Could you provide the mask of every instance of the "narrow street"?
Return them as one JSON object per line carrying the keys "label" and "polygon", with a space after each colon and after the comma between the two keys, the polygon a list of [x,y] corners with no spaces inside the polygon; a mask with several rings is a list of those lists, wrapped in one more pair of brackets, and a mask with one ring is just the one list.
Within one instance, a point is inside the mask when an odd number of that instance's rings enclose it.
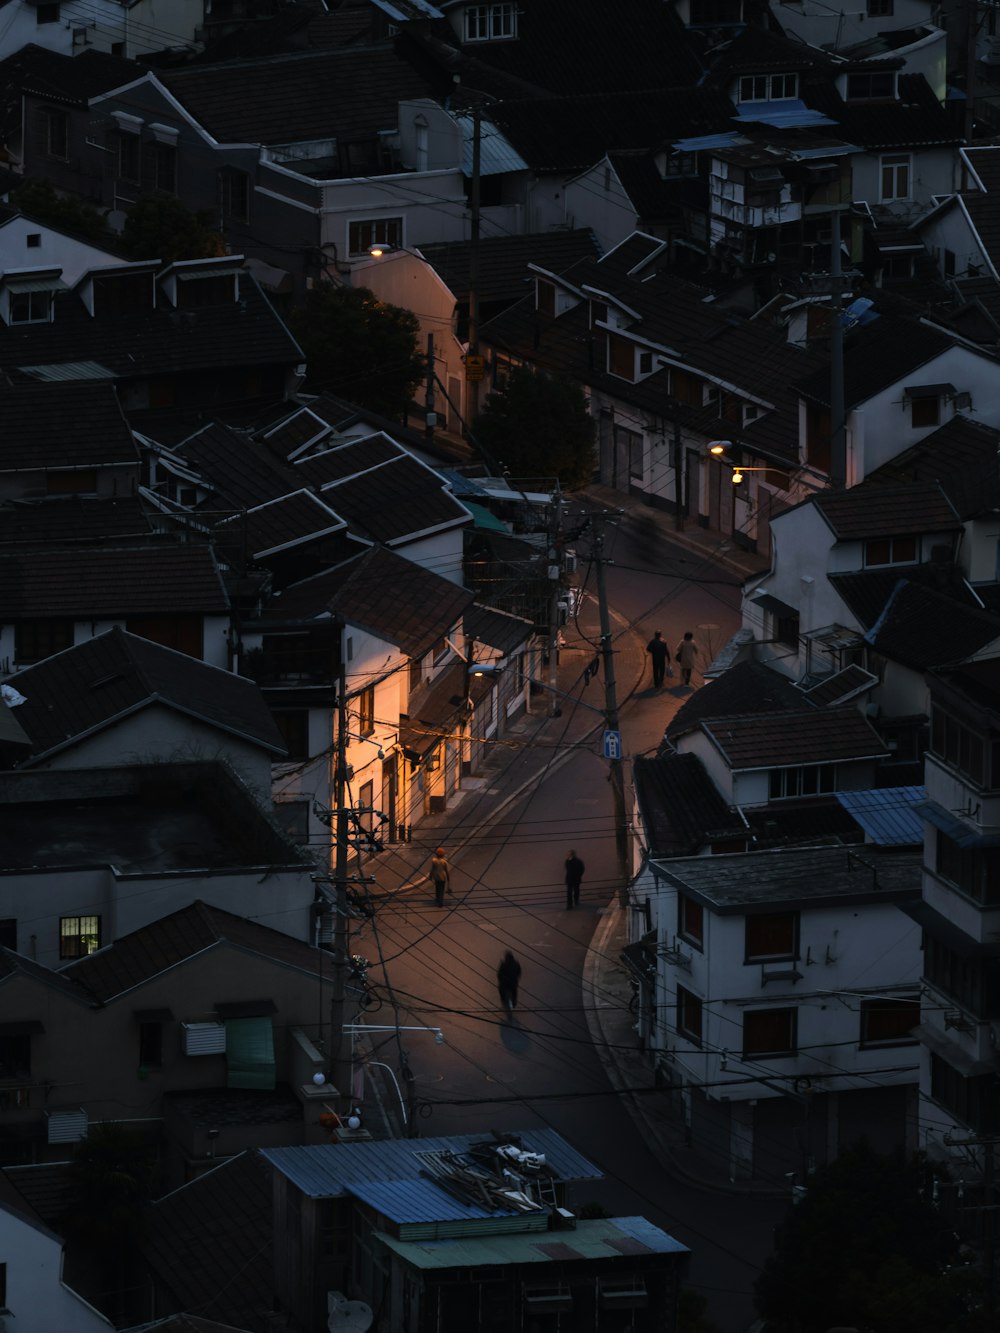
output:
{"label": "narrow street", "polygon": [[[586,1023],[582,976],[588,944],[606,913],[617,911],[614,825],[607,763],[600,755],[600,735],[568,753],[563,719],[553,719],[544,732],[553,755],[540,781],[496,822],[488,822],[488,791],[458,808],[452,894],[438,910],[429,886],[407,890],[379,906],[377,932],[403,1026],[442,1028],[446,1043],[436,1044],[431,1033],[406,1032],[404,1045],[414,1077],[411,1094],[417,1132],[437,1135],[548,1126],[558,1129],[605,1172],[605,1180],[577,1190],[576,1203],[596,1202],[613,1214],[643,1214],[692,1248],[689,1284],[709,1299],[709,1315],[725,1333],[743,1333],[753,1319],[752,1280],[770,1249],[771,1228],[784,1212],[783,1201],[697,1186],[674,1176],[654,1154],[613,1088]],[[738,626],[738,580],[684,549],[668,546],[626,520],[607,542],[607,577],[617,659],[631,668],[617,681],[626,759],[656,750],[667,719],[687,696],[675,675],[664,692],[652,692],[643,646],[659,627],[672,648],[687,628],[694,632],[708,661]],[[511,1022],[500,1011],[494,972],[508,947],[523,965],[518,1007]],[[572,847],[587,865],[578,909],[566,910],[562,863]],[[581,549],[582,604],[578,625],[588,640],[597,641],[598,616]],[[378,1039],[375,1058],[398,1070],[398,1049],[393,1032]],[[667,1116],[666,1097],[645,1098],[646,1116]],[[583,692],[595,708],[603,704],[603,681],[595,680]],[[396,1021],[389,1002],[368,1021],[388,1025]],[[590,654],[568,631],[566,657]]]}

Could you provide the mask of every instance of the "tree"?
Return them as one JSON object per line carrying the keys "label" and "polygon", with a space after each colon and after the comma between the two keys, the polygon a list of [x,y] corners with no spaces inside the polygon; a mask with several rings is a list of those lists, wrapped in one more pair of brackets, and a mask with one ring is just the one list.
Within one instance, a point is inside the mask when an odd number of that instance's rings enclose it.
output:
{"label": "tree", "polygon": [[329,391],[353,403],[393,419],[404,420],[416,387],[425,374],[425,363],[418,349],[419,319],[409,311],[381,301],[368,288],[322,285],[309,292],[303,305],[293,312],[290,325],[305,354],[307,366],[306,388],[312,392]]}
{"label": "tree", "polygon": [[511,371],[502,387],[489,394],[474,427],[475,438],[492,459],[509,474],[520,477],[557,477],[565,489],[577,489],[591,480],[595,463],[595,423],[588,411],[582,390],[569,380],[518,366]]}
{"label": "tree", "polygon": [[776,1234],[775,1249],[757,1281],[754,1292],[758,1311],[782,1333],[822,1333],[834,1326],[877,1329],[879,1333],[958,1333],[980,1326],[970,1311],[968,1271],[947,1269],[956,1252],[957,1242],[932,1204],[920,1192],[926,1174],[921,1160],[879,1155],[861,1141],[815,1176],[801,1202],[793,1206]]}
{"label": "tree", "polygon": [[12,203],[31,217],[65,231],[73,233],[87,240],[98,244],[112,242],[115,238],[107,227],[103,216],[91,205],[77,198],[59,195],[48,180],[32,180],[20,186],[13,192]]}
{"label": "tree", "polygon": [[211,228],[211,215],[205,212],[194,213],[174,197],[163,195],[145,195],[140,197],[128,212],[122,232],[122,245],[132,259],[159,259],[166,263],[219,256],[226,252],[222,237]]}

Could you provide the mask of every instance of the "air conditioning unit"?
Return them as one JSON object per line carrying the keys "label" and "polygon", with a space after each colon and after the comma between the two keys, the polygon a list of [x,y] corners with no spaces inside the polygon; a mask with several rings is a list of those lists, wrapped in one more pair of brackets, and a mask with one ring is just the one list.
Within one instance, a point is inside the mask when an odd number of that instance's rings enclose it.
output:
{"label": "air conditioning unit", "polygon": [[196,1056],[226,1053],[226,1030],[223,1022],[206,1022],[182,1023],[182,1050],[185,1055]]}
{"label": "air conditioning unit", "polygon": [[47,1124],[47,1143],[54,1144],[78,1142],[86,1138],[89,1126],[88,1113],[84,1108],[73,1108],[73,1109],[45,1112]]}

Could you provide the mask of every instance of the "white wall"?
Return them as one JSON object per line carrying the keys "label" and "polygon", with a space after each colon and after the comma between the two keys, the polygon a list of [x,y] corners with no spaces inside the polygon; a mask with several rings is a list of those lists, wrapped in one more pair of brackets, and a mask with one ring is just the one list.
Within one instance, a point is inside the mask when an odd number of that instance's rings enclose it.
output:
{"label": "white wall", "polygon": [[61,1240],[38,1223],[0,1203],[0,1261],[6,1264],[6,1306],[12,1317],[9,1323],[20,1333],[52,1333],[56,1330],[64,1330],[68,1333],[105,1333],[115,1326],[62,1281],[63,1248]]}
{"label": "white wall", "polygon": [[640,220],[617,175],[605,158],[587,171],[566,183],[563,194],[564,213],[567,226],[574,228],[591,228],[604,252],[608,251],[631,234],[638,226]]}
{"label": "white wall", "polygon": [[468,235],[467,210],[464,182],[458,167],[452,169],[322,182],[321,245],[333,243],[336,247],[341,264],[350,263],[349,242],[350,223],[354,221],[400,217],[403,221],[401,244],[409,248],[425,243],[464,239]]}
{"label": "white wall", "polygon": [[[960,167],[956,151],[948,147],[917,149],[912,151],[908,199],[887,201],[882,205],[901,219],[914,219],[924,212],[935,195],[946,195],[954,191],[958,183]],[[904,148],[856,154],[851,157],[852,173],[852,197],[856,200],[866,200],[873,204],[882,204],[881,157],[909,151]]]}
{"label": "white wall", "polygon": [[978,267],[983,277],[994,273],[988,254],[979,243],[961,198],[957,196],[950,206],[935,214],[919,231],[920,239],[936,259],[939,271],[943,276],[945,251],[950,251],[954,256],[954,274],[960,277],[966,274],[970,266]]}
{"label": "white wall", "polygon": [[792,0],[776,7],[781,24],[785,31],[812,45],[833,49],[837,49],[870,39],[879,31],[901,29],[930,22],[934,7],[926,0],[894,0],[892,17],[868,18],[864,4],[856,5],[853,11],[832,8],[821,0]]}
{"label": "white wall", "polygon": [[[20,216],[16,216],[0,228],[0,271],[23,268],[61,267],[63,281],[71,286],[89,269],[121,264],[121,257]],[[39,237],[39,245],[28,247],[28,236]]]}

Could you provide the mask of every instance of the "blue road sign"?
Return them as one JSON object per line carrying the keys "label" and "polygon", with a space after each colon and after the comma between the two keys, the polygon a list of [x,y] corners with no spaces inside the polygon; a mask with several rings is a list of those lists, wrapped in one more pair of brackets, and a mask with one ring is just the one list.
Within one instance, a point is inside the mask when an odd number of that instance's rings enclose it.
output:
{"label": "blue road sign", "polygon": [[621,732],[617,730],[606,729],[603,733],[603,756],[607,759],[620,759],[622,755]]}

